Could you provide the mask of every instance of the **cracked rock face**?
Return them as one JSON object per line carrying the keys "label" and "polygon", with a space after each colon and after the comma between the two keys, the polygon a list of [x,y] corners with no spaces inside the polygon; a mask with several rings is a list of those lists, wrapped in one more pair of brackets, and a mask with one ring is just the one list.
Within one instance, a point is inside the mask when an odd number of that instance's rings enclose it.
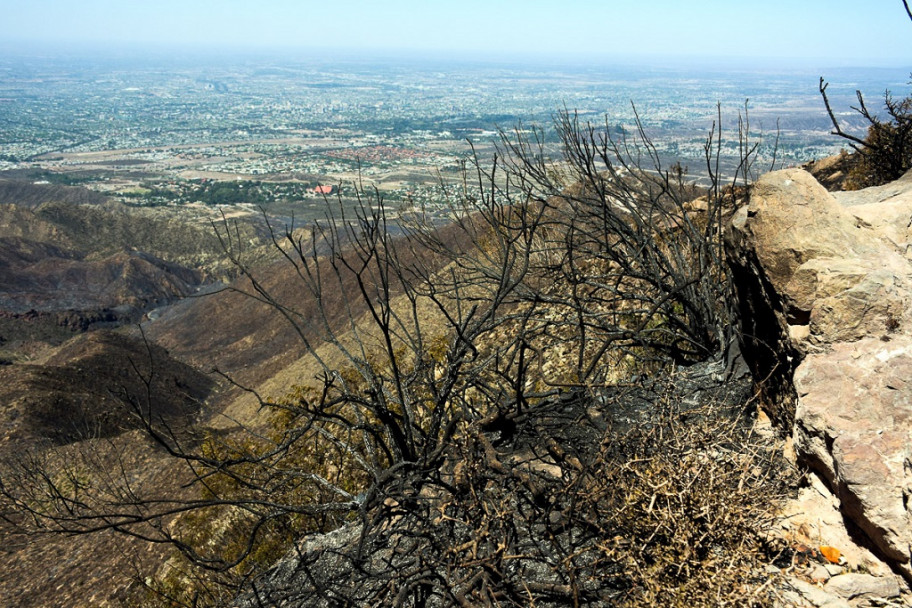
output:
{"label": "cracked rock face", "polygon": [[912,338],[904,336],[886,343],[873,337],[856,342],[834,344],[829,352],[809,356],[799,367],[795,377],[798,399],[793,436],[797,453],[826,479],[841,500],[844,513],[864,531],[886,557],[900,563],[908,563],[912,531],[908,507],[910,487],[909,469],[912,452]]}
{"label": "cracked rock face", "polygon": [[882,599],[894,598],[900,596],[900,587],[892,577],[876,577],[865,574],[850,573],[834,577],[823,588],[828,592],[849,600]]}
{"label": "cracked rock face", "polygon": [[[729,258],[738,291],[747,347],[743,348],[758,382],[773,380],[792,390],[779,389],[770,415],[792,431],[797,457],[821,476],[840,501],[844,516],[857,526],[883,559],[912,579],[912,333],[912,265],[905,253],[910,250],[908,227],[912,221],[912,179],[910,175],[887,186],[833,196],[800,168],[769,173],[757,181],[749,205],[735,213],[728,237]],[[751,336],[764,336],[765,343],[750,345]],[[763,348],[776,355],[762,355]]]}

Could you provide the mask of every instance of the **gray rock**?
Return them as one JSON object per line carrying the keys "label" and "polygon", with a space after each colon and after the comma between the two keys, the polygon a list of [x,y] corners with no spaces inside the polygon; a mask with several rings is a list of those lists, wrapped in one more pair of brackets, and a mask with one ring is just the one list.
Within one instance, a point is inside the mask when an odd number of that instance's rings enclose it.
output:
{"label": "gray rock", "polygon": [[824,477],[840,498],[844,513],[857,524],[887,557],[900,563],[909,563],[909,547],[912,542],[912,520],[907,509],[907,471],[912,443],[912,380],[912,342],[912,338],[904,336],[886,343],[872,337],[858,342],[833,344],[829,352],[810,356],[800,365],[794,377],[798,396],[793,439],[796,451],[801,459]]}
{"label": "gray rock", "polygon": [[851,608],[851,605],[843,598],[829,593],[823,589],[805,581],[793,578],[788,581],[788,585],[797,592],[801,599],[810,604],[818,608]]}
{"label": "gray rock", "polygon": [[899,597],[900,593],[900,588],[894,577],[875,577],[867,574],[855,573],[849,573],[831,578],[824,587],[825,592],[837,595],[848,600],[871,599],[889,599]]}
{"label": "gray rock", "polygon": [[826,567],[822,564],[815,564],[811,569],[808,576],[812,581],[817,582],[824,582],[828,581],[831,577],[831,575]]}

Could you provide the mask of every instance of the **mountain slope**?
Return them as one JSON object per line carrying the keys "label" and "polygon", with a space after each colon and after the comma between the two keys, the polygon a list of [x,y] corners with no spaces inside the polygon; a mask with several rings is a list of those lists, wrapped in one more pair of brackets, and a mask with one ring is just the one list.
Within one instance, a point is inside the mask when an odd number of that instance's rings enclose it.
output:
{"label": "mountain slope", "polygon": [[[42,363],[0,366],[0,448],[8,449],[12,445],[24,447],[45,441],[62,444],[89,438],[110,437],[131,429],[141,428],[134,411],[135,407],[151,408],[154,418],[161,416],[179,426],[186,426],[194,420],[202,403],[213,387],[211,378],[172,358],[161,348],[120,333],[105,331],[95,331],[70,340]],[[143,379],[152,377],[148,389]]]}

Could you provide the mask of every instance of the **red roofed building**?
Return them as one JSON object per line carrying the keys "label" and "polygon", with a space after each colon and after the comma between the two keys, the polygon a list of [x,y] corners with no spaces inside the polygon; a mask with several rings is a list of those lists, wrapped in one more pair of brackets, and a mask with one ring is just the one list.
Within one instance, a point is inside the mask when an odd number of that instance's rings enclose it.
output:
{"label": "red roofed building", "polygon": [[313,192],[319,195],[332,195],[338,193],[338,186],[334,185],[319,185],[313,189]]}

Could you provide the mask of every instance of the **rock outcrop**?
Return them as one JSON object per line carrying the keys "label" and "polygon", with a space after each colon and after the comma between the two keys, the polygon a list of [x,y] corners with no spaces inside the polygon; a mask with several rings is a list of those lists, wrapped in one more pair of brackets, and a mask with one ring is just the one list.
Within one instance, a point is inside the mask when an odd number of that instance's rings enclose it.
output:
{"label": "rock outcrop", "polygon": [[[756,183],[749,203],[734,214],[727,240],[731,268],[740,301],[744,353],[756,380],[765,390],[770,415],[792,435],[797,459],[821,477],[838,500],[844,518],[861,533],[862,543],[908,580],[912,580],[912,364],[912,174],[890,185],[852,193],[829,194],[810,174],[799,168],[766,174]],[[842,589],[853,582],[837,575],[827,584]],[[851,600],[853,591],[839,594]]]}

